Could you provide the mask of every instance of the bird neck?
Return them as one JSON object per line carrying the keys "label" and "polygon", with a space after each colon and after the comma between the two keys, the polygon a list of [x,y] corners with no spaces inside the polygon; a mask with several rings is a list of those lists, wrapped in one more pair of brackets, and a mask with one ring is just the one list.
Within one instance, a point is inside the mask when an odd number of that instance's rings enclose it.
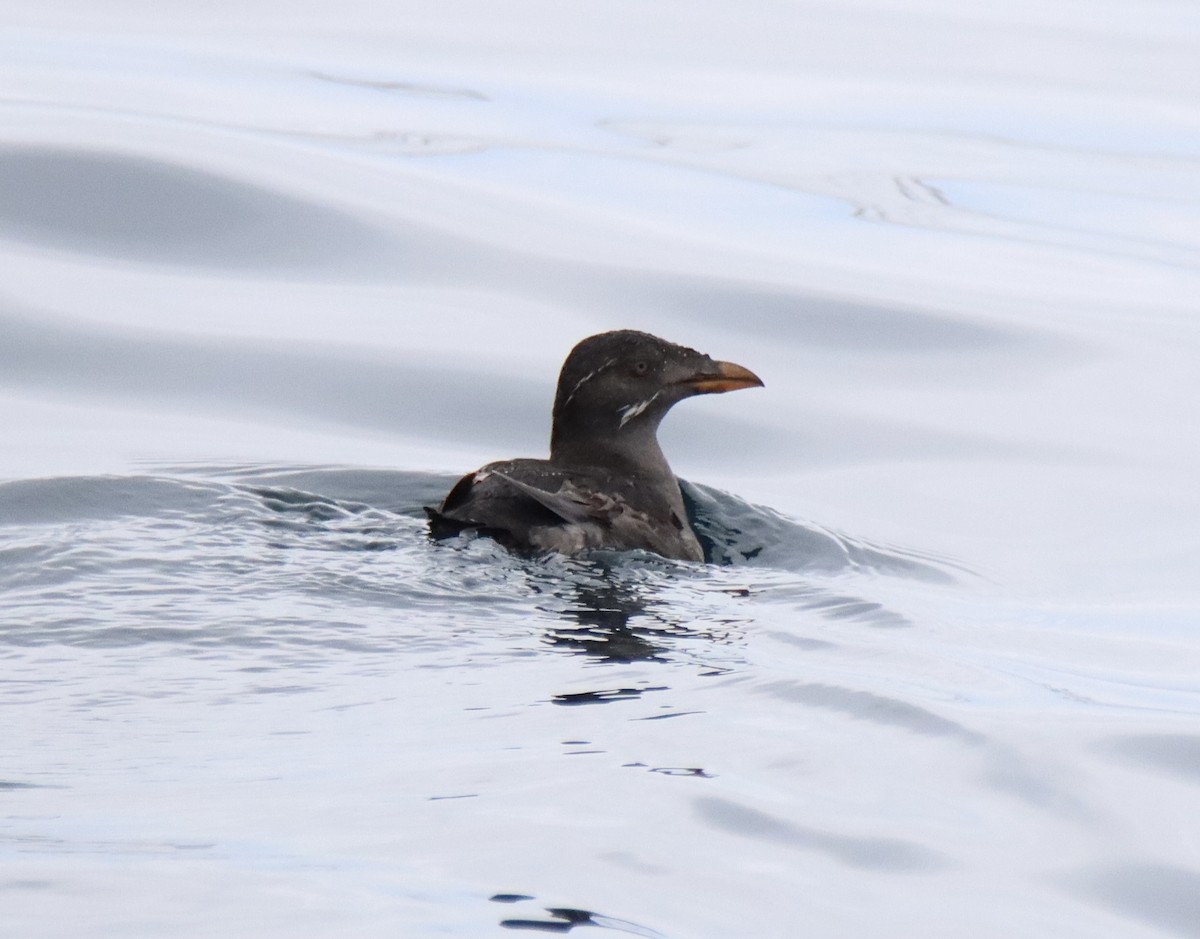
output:
{"label": "bird neck", "polygon": [[653,427],[625,427],[613,433],[597,434],[593,432],[566,434],[557,426],[552,436],[550,462],[561,467],[599,467],[622,476],[648,478],[665,477],[674,480],[673,474],[657,440]]}
{"label": "bird neck", "polygon": [[675,519],[680,525],[687,516],[678,482],[659,445],[653,428],[624,428],[613,434],[593,435],[564,435],[557,429],[552,438],[550,463],[564,471],[581,470],[594,473],[597,469],[609,473],[614,494],[619,494],[632,506],[660,520]]}

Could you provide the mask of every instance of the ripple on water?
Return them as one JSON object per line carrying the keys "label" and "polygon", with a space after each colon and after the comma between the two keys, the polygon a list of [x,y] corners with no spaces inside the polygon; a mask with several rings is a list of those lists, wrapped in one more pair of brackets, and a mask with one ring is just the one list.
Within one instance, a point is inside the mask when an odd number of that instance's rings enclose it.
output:
{"label": "ripple on water", "polygon": [[918,844],[895,838],[850,836],[798,825],[730,800],[713,797],[703,797],[695,801],[696,811],[704,822],[713,827],[750,839],[821,853],[850,867],[901,872],[936,872],[949,866],[949,860],[936,852]]}
{"label": "ripple on water", "polygon": [[1200,936],[1200,872],[1170,865],[1124,862],[1082,871],[1064,879],[1071,890],[1142,923],[1179,936],[1192,937]]}
{"label": "ripple on water", "polygon": [[28,146],[0,149],[0,234],[23,242],[127,260],[240,267],[331,268],[346,257],[378,252],[383,235],[351,216],[268,189],[185,166],[121,153]]}
{"label": "ripple on water", "polygon": [[523,636],[558,650],[619,662],[646,661],[735,641],[750,617],[741,602],[757,588],[744,579],[752,566],[774,590],[797,589],[802,606],[830,617],[880,624],[895,616],[878,603],[824,590],[821,578],[867,568],[901,577],[944,581],[950,576],[933,562],[862,544],[795,522],[707,487],[687,486],[695,522],[717,564],[697,567],[635,552],[582,558],[517,558],[487,539],[466,537],[439,544],[429,538],[422,507],[437,502],[453,480],[444,475],[328,467],[173,467],[170,474],[25,480],[0,484],[0,530],[5,531],[6,641],[16,644],[67,643],[112,647],[172,643],[199,653],[216,649],[288,647],[372,651],[450,648],[483,641],[490,635]]}

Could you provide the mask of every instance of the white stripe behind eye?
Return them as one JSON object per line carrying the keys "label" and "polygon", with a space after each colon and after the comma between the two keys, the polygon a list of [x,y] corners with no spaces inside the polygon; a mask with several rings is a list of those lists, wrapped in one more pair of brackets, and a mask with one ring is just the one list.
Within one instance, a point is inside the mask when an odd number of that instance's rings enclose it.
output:
{"label": "white stripe behind eye", "polygon": [[615,364],[617,360],[616,358],[610,358],[597,368],[585,375],[577,381],[563,402],[562,407],[566,407],[583,385],[601,372]]}
{"label": "white stripe behind eye", "polygon": [[634,404],[618,409],[618,413],[622,415],[619,425],[619,428],[623,427],[628,421],[644,412],[655,399],[659,396],[659,391],[650,397],[650,398]]}

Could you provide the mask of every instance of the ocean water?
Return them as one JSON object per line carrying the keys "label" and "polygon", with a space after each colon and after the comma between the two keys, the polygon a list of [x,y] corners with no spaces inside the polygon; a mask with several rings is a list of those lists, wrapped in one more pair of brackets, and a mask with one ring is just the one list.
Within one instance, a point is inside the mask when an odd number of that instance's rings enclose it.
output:
{"label": "ocean water", "polygon": [[[1200,40],[1200,9],[1182,0],[959,4],[936,0],[511,3],[67,3],[2,5],[0,53],[0,935],[18,937],[469,937],[597,929],[648,937],[1200,937]],[[712,562],[695,566],[639,554],[517,559],[485,539],[431,542],[423,518],[458,475],[494,458],[544,455],[557,367],[580,337],[620,327],[644,329],[754,369],[766,388],[682,403],[660,433]]]}

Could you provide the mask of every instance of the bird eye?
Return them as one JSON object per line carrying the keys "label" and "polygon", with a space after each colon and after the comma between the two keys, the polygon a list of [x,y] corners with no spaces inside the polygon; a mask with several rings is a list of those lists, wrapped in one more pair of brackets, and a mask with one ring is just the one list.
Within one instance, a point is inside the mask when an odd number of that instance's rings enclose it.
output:
{"label": "bird eye", "polygon": [[647,362],[643,360],[644,361],[638,361],[634,366],[634,372],[638,375],[644,375],[648,370],[649,366]]}

